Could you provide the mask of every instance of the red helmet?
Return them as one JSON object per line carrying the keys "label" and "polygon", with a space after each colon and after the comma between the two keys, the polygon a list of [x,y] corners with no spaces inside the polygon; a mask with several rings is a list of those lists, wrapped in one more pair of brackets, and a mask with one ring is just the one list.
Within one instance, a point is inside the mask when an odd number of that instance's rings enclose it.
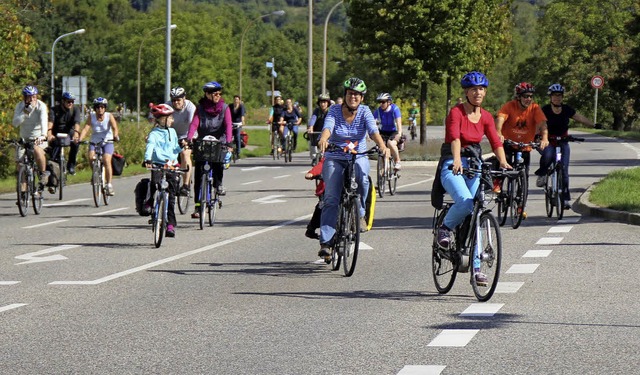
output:
{"label": "red helmet", "polygon": [[535,91],[535,87],[529,83],[525,82],[521,82],[515,86],[514,91],[516,96],[519,96],[525,93],[534,93]]}
{"label": "red helmet", "polygon": [[155,105],[152,103],[149,104],[151,114],[156,118],[173,114],[174,110],[172,107],[166,104],[161,104]]}

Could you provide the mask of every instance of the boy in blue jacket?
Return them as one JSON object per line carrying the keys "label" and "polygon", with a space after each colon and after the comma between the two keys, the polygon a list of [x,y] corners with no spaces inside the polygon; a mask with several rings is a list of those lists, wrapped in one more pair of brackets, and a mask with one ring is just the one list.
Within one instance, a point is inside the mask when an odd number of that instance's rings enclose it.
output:
{"label": "boy in blue jacket", "polygon": [[[178,165],[179,155],[182,150],[179,145],[176,131],[171,126],[173,123],[173,108],[165,104],[160,104],[156,105],[149,103],[150,111],[155,120],[155,126],[148,135],[144,158],[146,167],[150,169],[153,165],[171,169]],[[166,237],[175,237],[175,228],[177,224],[175,213],[175,197],[179,187],[179,174],[170,171],[167,175],[169,198]],[[151,197],[156,192],[156,184],[161,180],[161,173],[157,171],[152,171]]]}

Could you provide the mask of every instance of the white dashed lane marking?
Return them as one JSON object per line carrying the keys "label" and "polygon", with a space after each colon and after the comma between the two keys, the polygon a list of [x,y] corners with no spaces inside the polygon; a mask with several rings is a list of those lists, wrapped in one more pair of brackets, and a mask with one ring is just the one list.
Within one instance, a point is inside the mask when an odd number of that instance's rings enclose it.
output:
{"label": "white dashed lane marking", "polygon": [[460,316],[465,317],[491,317],[495,315],[505,304],[478,303],[473,303],[475,304],[470,305],[467,309],[460,314]]}
{"label": "white dashed lane marking", "polygon": [[535,271],[539,265],[540,264],[514,264],[505,272],[508,274],[529,274],[535,272]]}
{"label": "white dashed lane marking", "polygon": [[18,284],[21,282],[19,281],[0,281],[0,286],[6,286]]}
{"label": "white dashed lane marking", "polygon": [[560,243],[563,239],[563,237],[543,237],[535,244],[538,245],[555,245],[560,244]]}
{"label": "white dashed lane marking", "polygon": [[548,231],[547,233],[567,233],[574,227],[571,225],[562,225],[564,226],[559,226],[551,227]]}
{"label": "white dashed lane marking", "polygon": [[496,288],[495,293],[500,293],[504,294],[515,293],[524,285],[524,282],[499,282]]}
{"label": "white dashed lane marking", "polygon": [[467,345],[479,331],[478,329],[448,329],[444,330],[429,343],[428,346],[435,347],[463,347]]}
{"label": "white dashed lane marking", "polygon": [[551,254],[552,250],[528,250],[523,256],[523,257],[528,258],[543,257],[547,257]]}
{"label": "white dashed lane marking", "polygon": [[400,372],[397,373],[397,375],[438,375],[442,373],[446,366],[434,365],[408,365],[403,367]]}
{"label": "white dashed lane marking", "polygon": [[2,312],[10,310],[24,306],[28,305],[27,304],[21,303],[15,303],[17,304],[13,304],[5,306],[0,307],[0,312]]}

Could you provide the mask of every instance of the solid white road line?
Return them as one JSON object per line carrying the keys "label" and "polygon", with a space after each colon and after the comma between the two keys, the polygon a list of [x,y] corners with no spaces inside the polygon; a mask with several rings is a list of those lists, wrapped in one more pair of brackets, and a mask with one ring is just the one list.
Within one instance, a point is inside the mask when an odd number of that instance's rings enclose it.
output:
{"label": "solid white road line", "polygon": [[22,229],[30,229],[45,226],[59,223],[69,221],[66,219],[61,219],[63,220],[58,220],[50,222],[44,223],[39,224],[30,226],[22,227]]}
{"label": "solid white road line", "polygon": [[504,304],[479,303],[475,303],[470,305],[467,309],[460,314],[460,316],[465,317],[490,317],[495,315],[504,305]]}
{"label": "solid white road line", "polygon": [[400,372],[397,373],[397,375],[438,375],[442,373],[446,366],[434,365],[407,365],[402,368]]}
{"label": "solid white road line", "polygon": [[463,347],[467,345],[479,331],[478,329],[445,329],[433,340],[426,346],[447,347]]}
{"label": "solid white road line", "polygon": [[260,183],[263,181],[261,180],[257,180],[253,181],[247,182],[240,184],[243,185],[248,185]]}
{"label": "solid white road line", "polygon": [[0,312],[2,312],[17,308],[24,306],[28,305],[27,304],[21,303],[17,303],[15,304],[8,305],[6,306],[0,307]]}
{"label": "solid white road line", "polygon": [[119,208],[106,211],[102,212],[99,212],[91,214],[93,216],[97,216],[109,214],[115,212],[121,211],[129,209],[129,207],[122,207],[124,208]]}
{"label": "solid white road line", "polygon": [[423,180],[409,184],[397,186],[397,189],[400,189],[408,187],[425,183],[433,180],[435,178],[433,177],[425,180]]}
{"label": "solid white road line", "polygon": [[503,282],[499,281],[497,286],[495,292],[496,293],[508,294],[515,293],[524,285],[524,282]]}
{"label": "solid white road line", "polygon": [[529,250],[522,256],[525,257],[531,258],[538,257],[548,257],[552,252],[552,250]]}
{"label": "solid white road line", "polygon": [[70,205],[71,203],[75,203],[89,200],[92,198],[80,198],[82,199],[77,199],[66,201],[55,203],[47,204],[43,204],[43,207],[60,206]]}
{"label": "solid white road line", "polygon": [[539,265],[540,264],[514,264],[505,272],[508,274],[524,274],[531,273],[535,272],[535,271]]}
{"label": "solid white road line", "polygon": [[95,285],[110,281],[158,266],[170,262],[217,248],[252,237],[290,225],[300,221],[307,220],[313,215],[311,214],[299,217],[286,222],[252,232],[230,239],[226,240],[197,249],[189,251],[156,261],[110,275],[104,277],[99,279],[86,281],[55,281],[48,284],[50,285]]}
{"label": "solid white road line", "polygon": [[287,174],[287,175],[274,176],[273,179],[279,179],[289,177],[291,176]]}
{"label": "solid white road line", "polygon": [[13,285],[20,283],[20,281],[0,281],[0,286],[4,286]]}
{"label": "solid white road line", "polygon": [[563,237],[544,237],[537,241],[536,244],[537,245],[553,245],[560,244],[560,243],[563,239]]}
{"label": "solid white road line", "polygon": [[562,225],[564,226],[559,226],[551,227],[548,231],[547,233],[567,233],[574,227],[571,225]]}

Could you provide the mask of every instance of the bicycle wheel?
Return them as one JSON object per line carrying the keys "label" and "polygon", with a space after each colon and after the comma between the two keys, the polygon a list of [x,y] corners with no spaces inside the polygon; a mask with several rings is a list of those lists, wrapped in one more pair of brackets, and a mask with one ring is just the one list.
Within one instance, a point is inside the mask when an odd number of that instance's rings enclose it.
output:
{"label": "bicycle wheel", "polygon": [[290,134],[287,140],[287,150],[288,160],[291,164],[292,160],[293,148],[293,139],[292,132],[288,133]]}
{"label": "bicycle wheel", "polygon": [[183,173],[180,178],[181,183],[180,186],[181,187],[185,185],[189,186],[189,191],[187,195],[178,194],[177,199],[178,206],[180,214],[184,214],[188,212],[189,204],[190,206],[191,194],[192,178],[186,184],[184,180],[185,176]]}
{"label": "bicycle wheel", "polygon": [[342,222],[343,228],[342,246],[343,252],[344,273],[346,277],[350,277],[354,272],[358,255],[359,248],[360,226],[360,222],[358,205],[356,197],[351,197],[348,204],[344,209],[344,214]]}
{"label": "bicycle wheel", "polygon": [[102,185],[100,167],[98,163],[94,161],[93,165],[92,178],[91,182],[92,186],[93,198],[95,206],[99,208],[102,192]]}
{"label": "bicycle wheel", "polygon": [[272,138],[273,138],[272,149],[272,154],[273,160],[276,160],[277,154],[277,147],[278,141],[276,136],[275,133],[273,133]]}
{"label": "bicycle wheel", "polygon": [[100,180],[102,189],[102,195],[103,201],[105,206],[109,204],[110,197],[112,197],[108,194],[107,187],[107,186],[105,182],[105,168],[103,164],[101,164],[101,176]]}
{"label": "bicycle wheel", "polygon": [[40,191],[38,194],[38,188],[35,177],[33,177],[30,182],[31,184],[31,196],[32,200],[33,210],[36,215],[40,214],[42,208],[44,191]]}
{"label": "bicycle wheel", "polygon": [[498,221],[500,226],[502,226],[506,223],[509,206],[509,198],[510,178],[506,177],[502,179],[501,186],[501,192],[497,196],[497,207]]}
{"label": "bicycle wheel", "polygon": [[517,229],[520,225],[522,221],[524,216],[524,212],[526,201],[527,190],[525,172],[521,171],[519,175],[513,180],[513,185],[511,193],[511,202],[510,206],[511,218],[511,224],[513,229]]}
{"label": "bicycle wheel", "polygon": [[154,240],[154,244],[156,248],[160,247],[165,234],[166,226],[167,204],[168,198],[166,192],[162,192],[157,194],[156,195],[154,215],[153,226]]}
{"label": "bicycle wheel", "polygon": [[388,171],[387,171],[389,175],[388,179],[389,193],[391,195],[395,195],[397,188],[397,181],[398,177],[397,172],[395,169],[395,162],[392,160],[390,160],[389,163]]}
{"label": "bicycle wheel", "polygon": [[480,260],[479,272],[483,273],[487,279],[487,286],[478,285],[475,275],[478,271],[477,267],[472,267],[471,276],[471,282],[474,293],[477,299],[482,302],[489,300],[492,296],[498,283],[501,264],[502,247],[500,230],[496,219],[490,212],[486,212],[481,215],[477,225],[479,230],[477,234],[474,234],[474,238],[471,249],[478,248],[480,254],[474,254],[474,266],[476,262],[475,256],[479,256]]}
{"label": "bicycle wheel", "polygon": [[17,195],[17,203],[21,217],[26,217],[28,210],[29,198],[30,194],[29,189],[29,179],[27,169],[24,165],[21,164],[18,171],[17,178],[17,185],[16,189]]}
{"label": "bicycle wheel", "polygon": [[385,188],[385,181],[386,175],[384,167],[385,165],[384,160],[384,156],[379,155],[378,157],[377,168],[377,188],[379,197],[381,198],[384,196]]}
{"label": "bicycle wheel", "polygon": [[551,217],[553,213],[554,196],[553,195],[553,172],[547,173],[546,177],[544,190],[545,196],[545,206],[547,217]]}
{"label": "bicycle wheel", "polygon": [[558,163],[556,166],[556,182],[554,194],[554,202],[557,216],[560,221],[563,217],[564,210],[563,193],[562,193],[564,188],[563,183],[563,175],[564,173],[562,164]]}
{"label": "bicycle wheel", "polygon": [[434,222],[433,229],[432,256],[432,273],[435,286],[439,293],[442,294],[448,293],[454,284],[456,277],[458,268],[455,254],[450,250],[444,250],[437,244],[437,231],[443,221],[446,214],[446,210],[442,210],[439,214]]}
{"label": "bicycle wheel", "polygon": [[63,189],[65,185],[66,181],[66,163],[63,156],[61,155],[59,168],[58,185],[58,190],[59,200],[63,200]]}
{"label": "bicycle wheel", "polygon": [[219,204],[219,197],[217,192],[216,192],[212,201],[210,205],[208,205],[208,218],[209,226],[213,226],[215,223],[216,215]]}
{"label": "bicycle wheel", "polygon": [[200,199],[199,216],[199,226],[202,231],[204,228],[204,220],[205,212],[207,212],[207,207],[209,203],[209,199],[208,190],[209,184],[208,175],[206,173],[202,175],[199,195]]}

